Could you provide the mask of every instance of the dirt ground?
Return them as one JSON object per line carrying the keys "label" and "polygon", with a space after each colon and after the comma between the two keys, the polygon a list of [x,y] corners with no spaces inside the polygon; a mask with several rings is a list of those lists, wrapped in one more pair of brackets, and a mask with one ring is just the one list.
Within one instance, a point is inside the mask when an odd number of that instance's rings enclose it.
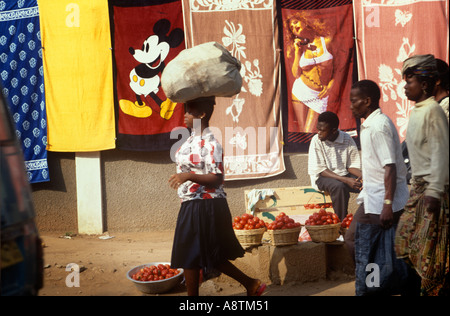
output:
{"label": "dirt ground", "polygon": [[[39,296],[140,296],[147,295],[136,289],[133,283],[126,278],[127,272],[135,266],[142,264],[161,261],[166,262],[170,261],[173,236],[173,231],[164,231],[162,232],[104,234],[100,236],[72,236],[57,234],[41,233],[44,245],[44,288],[39,292]],[[290,283],[279,285],[269,284],[264,295],[269,296],[354,296],[354,280],[347,275],[336,274],[326,280],[303,283]],[[203,283],[200,289],[200,296],[245,296],[245,290],[240,284],[234,281],[222,281],[216,278]],[[168,293],[160,294],[166,296],[186,296],[185,286],[181,283]],[[77,264],[81,271],[78,280],[69,268],[66,272],[67,266],[72,263]]]}

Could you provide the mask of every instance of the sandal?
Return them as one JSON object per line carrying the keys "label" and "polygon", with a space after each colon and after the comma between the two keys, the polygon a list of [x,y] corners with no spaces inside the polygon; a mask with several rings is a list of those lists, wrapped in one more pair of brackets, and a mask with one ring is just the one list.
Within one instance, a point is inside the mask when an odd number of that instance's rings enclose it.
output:
{"label": "sandal", "polygon": [[255,294],[256,296],[260,296],[262,295],[266,288],[266,284],[264,283],[262,283],[257,290]]}
{"label": "sandal", "polygon": [[264,283],[260,283],[258,287],[255,292],[251,294],[246,294],[249,296],[261,296],[265,290],[266,288],[266,284]]}

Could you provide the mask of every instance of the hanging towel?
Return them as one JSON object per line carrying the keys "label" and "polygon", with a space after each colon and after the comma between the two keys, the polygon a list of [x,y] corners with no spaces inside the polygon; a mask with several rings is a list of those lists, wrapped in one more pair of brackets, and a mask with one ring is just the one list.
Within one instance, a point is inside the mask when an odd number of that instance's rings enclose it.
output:
{"label": "hanging towel", "polygon": [[267,197],[272,197],[273,201],[274,199],[274,203],[276,206],[276,199],[274,196],[274,190],[270,189],[254,189],[247,193],[247,198],[248,200],[247,209],[252,211],[251,212],[253,215],[255,206],[259,200],[263,200]]}
{"label": "hanging towel", "polygon": [[108,0],[80,0],[76,1],[68,0],[39,0],[39,5],[43,50],[44,72],[48,122],[48,150],[63,152],[81,152],[105,150],[115,148],[115,133],[112,68],[112,59],[108,7]]}
{"label": "hanging towel", "polygon": [[[328,0],[302,1],[280,0],[283,47],[285,88],[283,96],[286,101],[283,105],[283,114],[286,151],[295,152],[307,150],[311,139],[316,132],[317,118],[319,114],[325,111],[330,111],[336,113],[340,120],[340,129],[346,131],[355,131],[356,123],[348,105],[348,100],[352,82],[354,48],[353,31],[352,0],[344,0],[332,1]],[[295,52],[295,46],[299,47],[298,53]]]}
{"label": "hanging towel", "polygon": [[171,131],[175,128],[184,126],[184,106],[167,98],[161,86],[160,79],[165,66],[185,48],[184,38],[182,8],[180,0],[141,0],[137,1],[113,0],[110,2],[110,13],[113,26],[113,38],[114,56],[116,73],[114,86],[116,90],[115,106],[117,123],[117,148],[126,150],[147,151],[156,151],[169,150],[176,139],[171,139]]}
{"label": "hanging towel", "polygon": [[278,35],[276,1],[223,1],[197,1],[183,0],[183,9],[186,28],[186,40],[188,48],[207,42],[218,42],[230,51],[232,55],[240,61],[242,66],[240,71],[243,81],[241,92],[230,98],[216,98],[216,106],[209,125],[215,128],[214,133],[224,149],[225,180],[233,180],[271,177],[284,172],[280,103],[280,78],[279,74],[280,56]]}
{"label": "hanging towel", "polygon": [[36,0],[28,0],[24,1],[0,1],[0,72],[2,92],[8,102],[16,127],[16,134],[22,146],[27,173],[30,183],[45,182],[50,180],[48,167],[46,146],[47,140],[47,131],[46,106],[44,92],[44,83],[42,61],[41,36],[39,22],[39,12]]}
{"label": "hanging towel", "polygon": [[404,93],[404,86],[405,82],[402,78],[401,72],[404,60],[413,55],[430,54],[449,63],[449,0],[415,0],[393,1],[386,2],[382,1],[371,1],[353,0],[357,45],[357,54],[359,79],[369,79],[374,81],[379,85],[381,92],[380,107],[384,113],[392,119],[398,131],[401,142],[405,139],[410,112],[414,106],[414,102],[408,100]]}

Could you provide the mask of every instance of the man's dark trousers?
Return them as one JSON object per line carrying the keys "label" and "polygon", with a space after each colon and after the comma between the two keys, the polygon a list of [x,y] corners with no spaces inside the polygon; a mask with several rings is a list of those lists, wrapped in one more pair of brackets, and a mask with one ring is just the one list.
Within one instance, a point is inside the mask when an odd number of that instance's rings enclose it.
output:
{"label": "man's dark trousers", "polygon": [[[334,211],[338,216],[341,221],[344,219],[348,212],[348,207],[350,195],[350,192],[356,193],[360,193],[360,190],[352,188],[346,184],[338,180],[326,177],[320,176],[316,182],[316,184],[321,191],[329,192],[332,202]],[[347,174],[346,177],[357,178],[357,177],[351,174]]]}

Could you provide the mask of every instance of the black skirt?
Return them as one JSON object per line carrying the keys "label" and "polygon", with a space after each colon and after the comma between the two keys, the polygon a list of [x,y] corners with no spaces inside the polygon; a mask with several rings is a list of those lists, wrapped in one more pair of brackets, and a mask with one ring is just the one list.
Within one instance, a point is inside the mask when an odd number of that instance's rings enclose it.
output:
{"label": "black skirt", "polygon": [[178,216],[175,233],[172,251],[171,265],[173,268],[196,269],[203,269],[204,272],[213,271],[223,263],[229,260],[233,260],[239,257],[243,257],[245,252],[236,237],[232,227],[232,219],[226,198],[216,198],[214,199],[199,199],[183,202]]}

